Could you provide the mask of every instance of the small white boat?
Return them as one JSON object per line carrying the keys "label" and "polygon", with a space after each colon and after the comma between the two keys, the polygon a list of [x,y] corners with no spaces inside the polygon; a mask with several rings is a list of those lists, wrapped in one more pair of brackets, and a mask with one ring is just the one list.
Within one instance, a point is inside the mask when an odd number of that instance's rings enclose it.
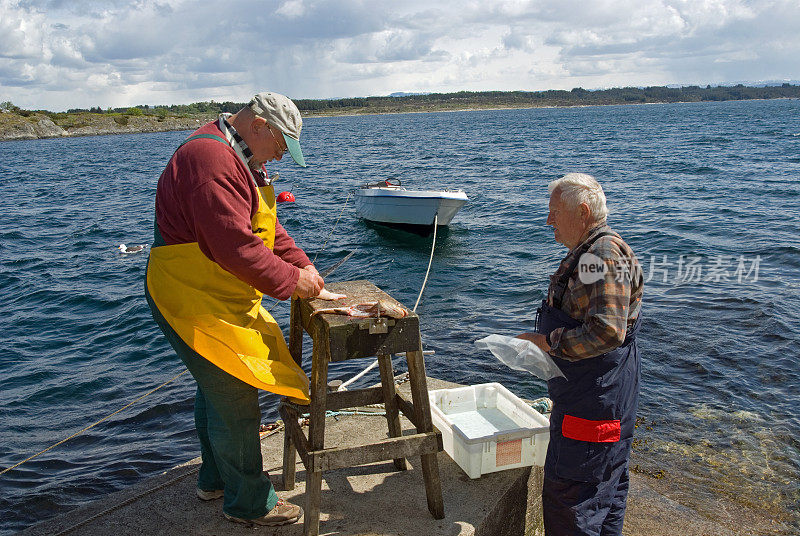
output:
{"label": "small white boat", "polygon": [[454,216],[467,201],[468,197],[463,190],[409,190],[401,187],[399,180],[396,185],[385,180],[378,183],[362,186],[355,194],[356,210],[361,218],[371,221],[390,225],[432,227],[438,214],[438,226],[449,225]]}

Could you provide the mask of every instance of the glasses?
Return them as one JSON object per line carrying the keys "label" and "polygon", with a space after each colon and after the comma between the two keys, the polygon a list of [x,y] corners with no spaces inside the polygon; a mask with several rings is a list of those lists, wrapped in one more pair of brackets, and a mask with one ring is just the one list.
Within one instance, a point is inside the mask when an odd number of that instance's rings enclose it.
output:
{"label": "glasses", "polygon": [[[275,135],[271,126],[272,125],[268,125],[268,128],[270,133],[275,141],[277,146],[279,150],[279,155],[282,156],[288,151],[288,146],[282,146],[281,142],[278,141],[278,137],[276,136]],[[282,134],[280,137],[283,138]]]}

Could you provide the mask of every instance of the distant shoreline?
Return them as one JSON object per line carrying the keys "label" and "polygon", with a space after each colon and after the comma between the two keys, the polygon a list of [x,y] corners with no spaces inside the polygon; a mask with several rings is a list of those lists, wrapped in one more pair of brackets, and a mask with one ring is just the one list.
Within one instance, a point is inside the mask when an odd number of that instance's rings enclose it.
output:
{"label": "distant shoreline", "polygon": [[[14,112],[0,113],[0,141],[15,141],[72,137],[193,130],[217,117],[217,112],[165,117],[154,115],[115,113],[100,113],[84,112],[59,114],[37,111],[20,113]],[[465,103],[461,106],[435,104],[426,106],[371,107],[328,109],[323,111],[301,110],[303,119],[375,115],[417,114],[449,112],[513,110],[551,108],[582,108],[594,106],[607,106],[655,104],[688,104],[702,102],[729,102],[688,100],[684,101],[629,102],[558,104],[539,104]],[[743,99],[750,101],[797,99],[799,97],[784,97],[758,98]]]}
{"label": "distant shoreline", "polygon": [[[702,104],[712,102],[732,102],[730,101],[666,101],[664,102],[648,102],[596,104],[554,105],[528,106],[504,106],[472,107],[452,109],[427,110],[423,111],[412,110],[398,111],[375,111],[355,112],[302,114],[303,119],[322,117],[351,117],[369,115],[389,115],[412,114],[440,113],[459,112],[486,111],[515,110],[540,109],[556,109],[579,108],[614,106],[641,106],[665,104]],[[777,98],[753,99],[747,99],[745,102],[775,100],[800,100],[800,97],[779,97]]]}

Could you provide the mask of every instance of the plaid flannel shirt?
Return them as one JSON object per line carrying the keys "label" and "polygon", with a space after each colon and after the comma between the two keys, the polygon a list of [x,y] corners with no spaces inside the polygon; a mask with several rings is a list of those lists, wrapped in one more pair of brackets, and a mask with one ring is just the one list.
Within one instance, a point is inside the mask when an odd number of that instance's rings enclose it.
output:
{"label": "plaid flannel shirt", "polygon": [[[584,242],[598,233],[605,231],[614,234],[599,239],[589,248],[588,252],[602,259],[605,265],[605,273],[598,281],[587,284],[580,280],[578,266],[570,278],[562,300],[561,310],[576,320],[582,321],[581,325],[573,329],[557,328],[549,334],[552,355],[572,361],[594,357],[610,351],[621,345],[625,338],[628,329],[632,327],[640,313],[643,290],[643,276],[641,268],[632,250],[610,227],[604,223],[590,230]],[[554,275],[550,276],[551,282],[548,291],[548,303],[552,306],[553,295],[556,282],[567,269],[580,248],[582,242],[567,254]]]}

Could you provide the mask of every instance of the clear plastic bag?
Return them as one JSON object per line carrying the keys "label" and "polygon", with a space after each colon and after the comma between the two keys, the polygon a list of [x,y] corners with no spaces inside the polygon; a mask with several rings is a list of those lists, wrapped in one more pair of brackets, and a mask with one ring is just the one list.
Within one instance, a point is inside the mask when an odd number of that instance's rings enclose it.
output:
{"label": "clear plastic bag", "polygon": [[550,355],[544,352],[531,341],[497,334],[493,334],[474,342],[479,349],[488,349],[499,360],[510,368],[528,372],[546,381],[556,377],[565,377]]}

